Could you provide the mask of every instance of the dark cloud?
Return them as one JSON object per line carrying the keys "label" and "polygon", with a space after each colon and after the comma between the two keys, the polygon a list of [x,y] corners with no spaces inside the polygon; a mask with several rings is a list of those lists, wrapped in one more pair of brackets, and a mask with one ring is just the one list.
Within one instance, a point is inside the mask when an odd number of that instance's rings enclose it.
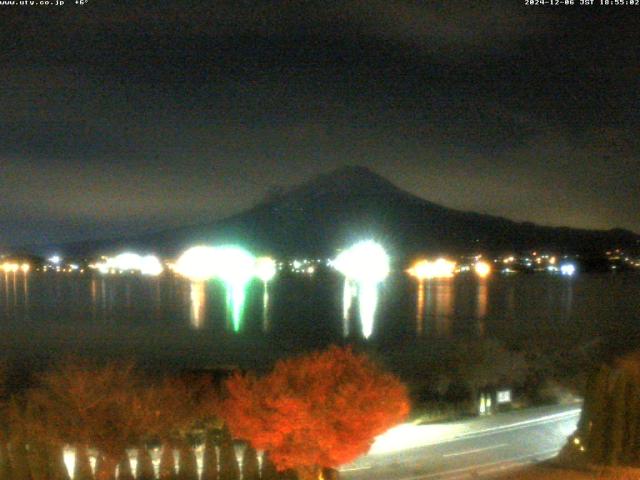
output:
{"label": "dark cloud", "polygon": [[544,223],[599,228],[626,227],[640,232],[637,124],[638,20],[631,9],[595,8],[536,9],[517,2],[427,2],[373,0],[366,2],[93,2],[82,8],[4,10],[3,51],[0,55],[0,189],[3,194],[0,243],[106,236],[115,232],[147,230],[223,217],[258,202],[273,185],[290,185],[344,164],[366,164],[415,194],[447,205]]}

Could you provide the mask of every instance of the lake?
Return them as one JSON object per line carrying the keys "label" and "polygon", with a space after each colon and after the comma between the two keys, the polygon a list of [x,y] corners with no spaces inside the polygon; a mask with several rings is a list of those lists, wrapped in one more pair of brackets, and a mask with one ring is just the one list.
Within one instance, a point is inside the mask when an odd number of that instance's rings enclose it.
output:
{"label": "lake", "polygon": [[[146,277],[127,275],[72,274],[33,272],[26,274],[18,272],[0,275],[0,346],[7,357],[37,359],[45,362],[55,357],[74,354],[102,357],[130,357],[146,362],[194,367],[216,364],[238,364],[259,368],[286,354],[343,341],[346,329],[353,338],[360,330],[357,307],[348,311],[349,322],[345,324],[343,313],[343,280],[336,273],[324,272],[308,275],[281,274],[269,283],[266,295],[262,282],[254,281],[247,288],[243,307],[236,332],[223,285],[215,281],[195,285],[176,276]],[[374,328],[369,342],[385,350],[402,349],[412,345],[427,345],[432,341],[483,337],[495,338],[508,345],[517,347],[531,343],[542,343],[561,348],[571,348],[583,344],[600,335],[640,323],[640,274],[581,274],[573,277],[545,274],[495,274],[484,280],[469,274],[425,282],[421,288],[415,280],[402,273],[392,275],[380,286]]]}

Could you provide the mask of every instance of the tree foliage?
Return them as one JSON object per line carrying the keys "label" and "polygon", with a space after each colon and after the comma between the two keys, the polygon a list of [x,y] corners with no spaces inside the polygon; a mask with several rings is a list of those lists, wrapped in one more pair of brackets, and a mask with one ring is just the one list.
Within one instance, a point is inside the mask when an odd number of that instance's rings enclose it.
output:
{"label": "tree foliage", "polygon": [[227,381],[228,396],[224,401],[220,412],[235,436],[249,440],[256,449],[267,450],[278,470],[294,469],[318,469],[322,467],[336,467],[352,460],[368,451],[375,437],[405,418],[410,408],[405,387],[396,377],[383,371],[365,355],[354,353],[351,348],[341,348],[333,346],[326,350],[278,362],[270,374],[262,378],[237,374]]}
{"label": "tree foliage", "polygon": [[607,465],[640,465],[640,351],[614,360],[611,364],[605,364],[592,374],[587,386],[582,414],[577,431],[578,445],[586,455],[590,462]]}
{"label": "tree foliage", "polygon": [[94,365],[77,360],[69,360],[41,376],[39,386],[31,391],[28,396],[30,407],[38,411],[42,429],[42,436],[56,443],[67,443],[83,447],[92,446],[98,449],[102,457],[95,476],[99,479],[113,478],[116,464],[121,460],[126,447],[136,444],[141,436],[148,430],[152,420],[141,396],[142,384],[131,363],[114,363],[103,366]]}

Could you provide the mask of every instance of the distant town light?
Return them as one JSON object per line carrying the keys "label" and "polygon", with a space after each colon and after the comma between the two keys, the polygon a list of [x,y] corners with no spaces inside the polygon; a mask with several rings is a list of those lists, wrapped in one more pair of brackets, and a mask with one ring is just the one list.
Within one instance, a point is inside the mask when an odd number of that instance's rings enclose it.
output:
{"label": "distant town light", "polygon": [[415,262],[413,266],[406,271],[412,276],[413,276],[419,280],[423,280],[431,278],[432,262],[425,260],[421,260],[416,262]]}
{"label": "distant town light", "polygon": [[454,274],[456,266],[456,262],[451,261],[444,258],[438,258],[436,261],[424,260],[417,261],[408,271],[409,274],[420,280],[439,278],[451,278]]}
{"label": "distant town light", "polygon": [[51,263],[55,265],[59,265],[62,259],[61,258],[59,255],[55,255],[53,256],[52,256],[47,260]]}
{"label": "distant town light", "polygon": [[16,263],[4,262],[2,265],[2,270],[7,273],[13,273],[17,272],[20,268],[20,265]]}
{"label": "distant town light", "polygon": [[118,255],[112,259],[111,266],[116,269],[123,271],[140,270],[141,263],[142,257],[138,254],[129,252],[125,252]]}
{"label": "distant town light", "polygon": [[487,277],[491,272],[491,266],[488,262],[482,261],[478,261],[474,266],[475,273],[480,277],[483,278]]}
{"label": "distant town light", "polygon": [[576,268],[574,264],[569,263],[565,263],[560,266],[560,271],[562,275],[567,276],[572,276],[576,273]]}

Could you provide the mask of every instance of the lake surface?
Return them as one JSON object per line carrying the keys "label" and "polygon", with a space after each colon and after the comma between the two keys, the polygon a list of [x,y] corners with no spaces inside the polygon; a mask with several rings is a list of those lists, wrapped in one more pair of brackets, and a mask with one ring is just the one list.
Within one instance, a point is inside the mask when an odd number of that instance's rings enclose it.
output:
{"label": "lake surface", "polygon": [[[343,319],[343,279],[336,274],[325,272],[313,276],[285,274],[277,276],[269,285],[267,295],[260,280],[248,285],[239,332],[235,331],[228,310],[224,286],[215,281],[197,285],[170,275],[154,278],[129,275],[68,274],[32,272],[26,275],[19,272],[0,275],[0,347],[6,356],[47,359],[61,355],[128,356],[146,361],[178,363],[184,367],[228,363],[259,367],[285,354],[342,341],[346,329],[352,337],[360,331],[357,308],[350,309],[348,325]],[[496,338],[511,346],[535,342],[571,347],[617,329],[640,324],[640,274],[578,275],[570,278],[545,274],[494,275],[484,280],[471,275],[427,282],[421,288],[414,279],[399,273],[392,276],[380,286],[374,329],[370,342],[386,349],[396,349],[437,340],[484,337]]]}

